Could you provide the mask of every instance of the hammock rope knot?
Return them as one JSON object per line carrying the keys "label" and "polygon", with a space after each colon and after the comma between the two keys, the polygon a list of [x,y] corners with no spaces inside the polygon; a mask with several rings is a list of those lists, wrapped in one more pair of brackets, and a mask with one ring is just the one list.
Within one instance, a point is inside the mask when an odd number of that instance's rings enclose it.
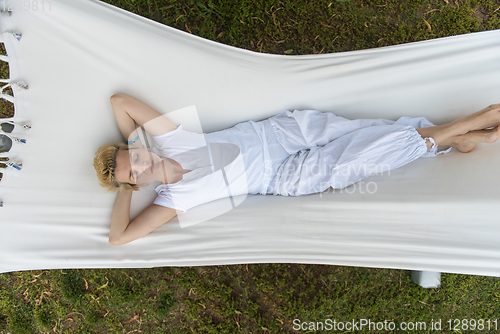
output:
{"label": "hammock rope knot", "polygon": [[5,79],[0,79],[0,83],[1,82],[7,83],[7,85],[2,86],[0,90],[0,98],[2,98],[14,104],[14,100],[12,95],[4,93],[4,90],[9,87],[10,87],[22,90],[28,90],[29,86],[26,82],[21,80],[17,81],[9,81]]}
{"label": "hammock rope knot", "polygon": [[[7,158],[7,161],[0,161],[0,165],[1,164],[5,165],[5,167],[0,167],[3,169],[9,168],[9,167],[13,168],[17,170],[21,170],[22,168],[22,161],[18,159],[12,159],[8,157],[4,157],[2,158]],[[2,172],[5,173],[5,172],[6,171]]]}

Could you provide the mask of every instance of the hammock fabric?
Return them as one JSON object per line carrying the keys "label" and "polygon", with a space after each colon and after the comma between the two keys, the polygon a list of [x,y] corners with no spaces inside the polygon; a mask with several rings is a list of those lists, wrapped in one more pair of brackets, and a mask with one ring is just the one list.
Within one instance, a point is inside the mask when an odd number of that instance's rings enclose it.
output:
{"label": "hammock fabric", "polygon": [[[425,117],[435,124],[441,124],[500,101],[500,31],[491,31],[376,49],[332,54],[293,56],[262,54],[224,45],[182,32],[95,0],[51,0],[50,8],[29,11],[14,7],[11,15],[0,15],[1,35],[8,54],[0,59],[9,62],[10,76],[4,83],[12,86],[14,96],[1,95],[15,104],[15,122],[31,124],[31,130],[18,124],[9,135],[14,138],[10,151],[4,154],[17,164],[5,170],[0,186],[0,239],[0,272],[36,269],[181,266],[252,263],[305,263],[409,269],[500,276],[500,191],[500,144],[481,144],[471,153],[463,154],[455,150],[431,159],[419,159],[386,175],[371,176],[367,181],[376,183],[376,191],[355,185],[327,193],[296,197],[250,195],[236,208],[205,222],[183,229],[175,219],[147,236],[122,246],[108,245],[110,218],[116,194],[105,193],[99,186],[92,164],[95,151],[103,144],[123,140],[116,124],[109,100],[110,95],[121,92],[139,99],[164,114],[194,106],[204,133],[219,130],[247,120],[260,120],[286,110],[311,109],[334,113],[347,118],[382,118],[395,120],[402,116]],[[152,203],[156,195],[152,186],[133,195],[131,213],[132,218]],[[194,121],[191,113],[176,112],[167,116],[189,130]],[[192,209],[192,214],[211,211],[216,204],[208,203]]]}

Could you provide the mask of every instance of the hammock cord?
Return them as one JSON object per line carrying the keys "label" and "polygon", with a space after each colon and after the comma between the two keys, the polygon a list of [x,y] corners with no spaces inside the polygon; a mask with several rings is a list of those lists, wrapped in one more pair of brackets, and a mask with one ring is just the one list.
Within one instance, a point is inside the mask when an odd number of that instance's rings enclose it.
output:
{"label": "hammock cord", "polygon": [[[0,182],[8,168],[10,167],[18,171],[22,170],[22,161],[16,158],[12,158],[7,152],[10,152],[12,143],[26,144],[26,138],[16,135],[12,135],[11,133],[16,127],[25,130],[31,129],[31,125],[29,121],[17,122],[19,121],[14,121],[14,117],[2,119],[0,121],[0,145],[1,149],[0,154],[0,166],[3,170],[0,174]],[[28,90],[28,84],[21,80],[10,80],[10,78],[0,78],[0,83],[5,83],[7,84],[0,87],[0,98],[1,98],[14,104],[14,96],[3,92],[10,86],[14,94],[14,90]],[[5,34],[8,34],[15,38],[15,40],[20,41],[22,37],[22,33],[15,31],[2,31],[0,34],[0,43],[4,43],[4,38]],[[9,55],[0,55],[0,60],[9,63]],[[13,12],[7,11],[0,11],[0,16],[11,16]],[[10,139],[11,143],[4,145],[5,139]],[[0,207],[3,207],[3,201],[0,199]],[[4,125],[10,125],[10,132],[8,126],[4,128]],[[7,149],[4,149],[4,146],[11,146]]]}

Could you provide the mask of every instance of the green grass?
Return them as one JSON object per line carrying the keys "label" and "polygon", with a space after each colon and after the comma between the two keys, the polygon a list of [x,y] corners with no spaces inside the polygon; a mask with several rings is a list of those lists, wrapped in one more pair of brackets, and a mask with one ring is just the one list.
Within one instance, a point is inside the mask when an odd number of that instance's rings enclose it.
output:
{"label": "green grass", "polygon": [[248,265],[170,268],[134,269],[60,270],[8,273],[1,276],[0,327],[5,334],[7,329],[12,333],[40,333],[44,331],[62,333],[126,333],[136,330],[147,333],[293,333],[293,319],[316,322],[328,319],[345,320],[369,318],[373,321],[423,321],[455,319],[495,319],[500,312],[498,278],[445,274],[440,289],[424,289],[411,282],[409,272],[400,270],[357,268],[335,266],[288,264],[255,264]]}
{"label": "green grass", "polygon": [[[330,319],[340,321],[369,318],[373,321],[426,321],[442,319],[443,332],[448,334],[447,319],[496,319],[500,313],[500,291],[497,278],[465,275],[443,274],[440,289],[424,289],[412,283],[409,271],[332,266],[289,264],[245,264],[226,266],[138,269],[54,270],[17,272],[0,274],[0,333],[300,333],[293,329],[293,319],[316,322]],[[173,27],[219,42],[259,52],[282,54],[302,54],[338,52],[379,47],[492,29],[500,29],[500,0],[454,1],[435,0],[296,1],[246,0],[222,1],[113,0],[109,3]],[[13,114],[13,107],[7,102],[0,100],[0,112],[4,118]],[[8,66],[0,61],[1,77],[8,77]]]}

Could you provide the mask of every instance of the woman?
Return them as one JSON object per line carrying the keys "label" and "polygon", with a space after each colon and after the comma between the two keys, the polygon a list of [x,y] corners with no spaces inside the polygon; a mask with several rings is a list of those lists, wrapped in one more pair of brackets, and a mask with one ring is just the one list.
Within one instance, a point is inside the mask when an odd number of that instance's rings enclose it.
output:
{"label": "woman", "polygon": [[[113,211],[109,237],[110,245],[125,244],[148,234],[181,212],[200,204],[224,197],[246,194],[270,194],[288,196],[297,196],[325,191],[330,188],[343,188],[374,174],[398,168],[420,157],[431,157],[448,152],[452,146],[465,153],[470,152],[479,143],[494,143],[500,136],[500,104],[490,106],[480,111],[446,124],[435,126],[423,117],[416,118],[402,117],[396,121],[380,119],[367,119],[349,120],[335,115],[312,110],[284,112],[260,122],[243,122],[229,129],[207,134],[197,134],[183,130],[182,125],[176,126],[165,117],[142,102],[124,94],[115,94],[110,99],[118,125],[128,144],[106,144],[97,151],[94,164],[101,185],[108,190],[120,189]],[[156,189],[158,196],[152,205],[131,221],[129,216],[132,191],[155,181],[162,182]],[[154,147],[149,151],[141,145],[135,127],[135,122],[154,138]],[[214,170],[214,156],[231,158]],[[451,146],[447,151],[436,152],[438,145]],[[237,161],[243,162],[244,169],[238,168]],[[223,171],[223,178],[216,170]],[[237,154],[231,154],[236,146]]]}

